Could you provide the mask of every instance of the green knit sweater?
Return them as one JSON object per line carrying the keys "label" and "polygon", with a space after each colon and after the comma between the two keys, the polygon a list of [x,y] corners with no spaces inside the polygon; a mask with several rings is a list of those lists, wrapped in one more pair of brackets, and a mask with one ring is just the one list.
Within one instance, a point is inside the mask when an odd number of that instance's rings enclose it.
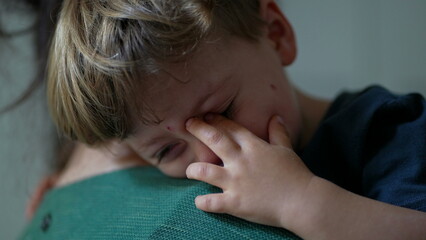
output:
{"label": "green knit sweater", "polygon": [[53,239],[57,240],[72,239],[80,240],[87,239],[217,239],[300,239],[286,230],[252,223],[227,215],[206,213],[197,209],[194,204],[194,200],[197,195],[220,191],[218,189],[200,182],[183,179],[174,179],[167,177],[153,167],[136,167],[94,177],[48,192],[34,217],[22,234],[21,239]]}

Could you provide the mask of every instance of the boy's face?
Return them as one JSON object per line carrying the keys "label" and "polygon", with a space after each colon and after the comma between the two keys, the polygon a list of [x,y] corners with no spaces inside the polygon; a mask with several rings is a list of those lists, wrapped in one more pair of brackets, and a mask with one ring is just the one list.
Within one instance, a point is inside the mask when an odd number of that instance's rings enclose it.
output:
{"label": "boy's face", "polygon": [[185,172],[188,165],[194,162],[208,162],[221,165],[222,161],[206,146],[184,129],[186,120],[193,117],[202,117],[207,113],[222,113],[234,121],[245,127],[262,139],[268,141],[268,124],[271,117],[277,114],[284,119],[293,142],[296,143],[301,130],[301,115],[295,92],[285,77],[279,55],[271,42],[262,38],[258,44],[239,39],[232,39],[207,42],[201,45],[199,50],[188,62],[171,65],[167,70],[149,81],[151,85],[149,90],[142,94],[142,98],[154,111],[155,115],[163,121],[157,125],[148,125],[140,124],[133,135],[127,140],[129,144],[142,158],[156,166],[166,174],[175,177],[186,177]]}

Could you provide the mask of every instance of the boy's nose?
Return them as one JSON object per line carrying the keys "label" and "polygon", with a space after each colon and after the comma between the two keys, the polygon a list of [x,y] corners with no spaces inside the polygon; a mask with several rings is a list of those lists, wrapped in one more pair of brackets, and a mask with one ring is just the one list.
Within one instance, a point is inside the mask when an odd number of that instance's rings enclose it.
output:
{"label": "boy's nose", "polygon": [[199,142],[197,142],[193,148],[196,156],[196,162],[204,162],[211,163],[217,165],[223,165],[223,163],[221,159],[211,150],[205,145],[203,143]]}

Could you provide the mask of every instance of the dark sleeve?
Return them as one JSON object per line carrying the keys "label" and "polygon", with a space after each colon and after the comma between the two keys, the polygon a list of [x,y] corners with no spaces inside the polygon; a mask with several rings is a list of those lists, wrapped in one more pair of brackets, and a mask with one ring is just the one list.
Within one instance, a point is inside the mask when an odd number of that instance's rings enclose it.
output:
{"label": "dark sleeve", "polygon": [[365,196],[392,204],[422,211],[426,211],[426,104],[424,99],[421,95],[415,94],[400,96],[395,96],[388,100],[380,106],[374,114],[370,123],[368,133],[366,137],[365,153],[362,172],[362,190]]}
{"label": "dark sleeve", "polygon": [[344,93],[338,96],[331,106],[311,141],[301,154],[302,159],[313,173],[357,194],[388,203],[417,210],[426,211],[426,107],[425,100],[420,94],[412,94],[400,96],[393,94],[380,86],[374,86],[358,93]]}

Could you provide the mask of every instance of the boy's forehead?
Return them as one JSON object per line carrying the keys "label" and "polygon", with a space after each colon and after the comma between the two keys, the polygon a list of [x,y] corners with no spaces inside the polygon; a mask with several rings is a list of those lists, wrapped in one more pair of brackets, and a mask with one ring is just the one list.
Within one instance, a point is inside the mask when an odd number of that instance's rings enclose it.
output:
{"label": "boy's forehead", "polygon": [[[225,88],[229,88],[229,85],[224,83],[229,83],[228,78],[212,81],[200,81],[196,80],[185,83],[181,83],[171,79],[168,80],[169,84],[164,85],[164,87],[155,91],[158,94],[149,94],[145,101],[145,109],[141,110],[142,118],[149,117],[141,121],[136,120],[136,125],[132,132],[131,137],[138,140],[149,139],[158,129],[158,127],[170,130],[174,129],[178,126],[183,125],[186,120],[191,117],[197,116],[202,112],[206,105],[209,106],[212,102],[217,101],[216,95],[220,95],[224,92]],[[140,146],[147,146],[150,144],[144,143]],[[142,120],[136,115],[136,119]]]}
{"label": "boy's forehead", "polygon": [[[206,41],[202,44],[199,47],[189,58],[179,62],[162,64],[162,68],[154,75],[150,75],[144,86],[145,94],[150,95],[157,95],[161,92],[175,92],[183,89],[180,88],[189,87],[200,82],[206,86],[213,84],[215,79],[219,78],[227,71],[226,59],[229,59],[229,53],[225,49],[225,45],[221,39],[216,41]],[[180,87],[177,85],[183,85]]]}
{"label": "boy's forehead", "polygon": [[[143,88],[139,97],[142,101],[145,107],[140,114],[143,119],[146,112],[153,116],[157,122],[161,122],[162,119],[171,112],[176,113],[178,108],[191,107],[191,111],[196,111],[197,102],[201,101],[204,97],[212,94],[217,89],[222,87],[231,88],[236,88],[235,82],[239,82],[233,77],[236,65],[241,64],[238,55],[239,51],[246,50],[245,44],[241,42],[237,41],[231,41],[227,40],[207,41],[199,46],[199,48],[190,59],[177,63],[173,63],[165,64],[163,68],[154,75],[148,76],[148,80],[144,80]],[[147,124],[152,126],[153,121],[147,121]]]}
{"label": "boy's forehead", "polygon": [[227,54],[225,50],[225,45],[221,43],[224,41],[216,40],[218,41],[206,41],[199,45],[196,51],[183,61],[175,63],[166,64],[163,70],[166,74],[170,74],[170,76],[174,77],[178,80],[185,82],[192,80],[202,74],[208,73],[206,70],[221,66],[216,66],[218,62],[220,64]]}
{"label": "boy's forehead", "polygon": [[223,83],[228,81],[218,75],[215,77],[210,78],[207,76],[203,78],[188,78],[184,80],[179,79],[175,76],[171,76],[168,74],[162,74],[154,84],[141,98],[143,102],[142,117],[149,116],[153,121],[149,121],[141,124],[145,126],[154,126],[166,119],[185,112],[189,112],[193,113],[197,112],[205,101],[210,97],[218,92],[220,88],[225,87]]}

